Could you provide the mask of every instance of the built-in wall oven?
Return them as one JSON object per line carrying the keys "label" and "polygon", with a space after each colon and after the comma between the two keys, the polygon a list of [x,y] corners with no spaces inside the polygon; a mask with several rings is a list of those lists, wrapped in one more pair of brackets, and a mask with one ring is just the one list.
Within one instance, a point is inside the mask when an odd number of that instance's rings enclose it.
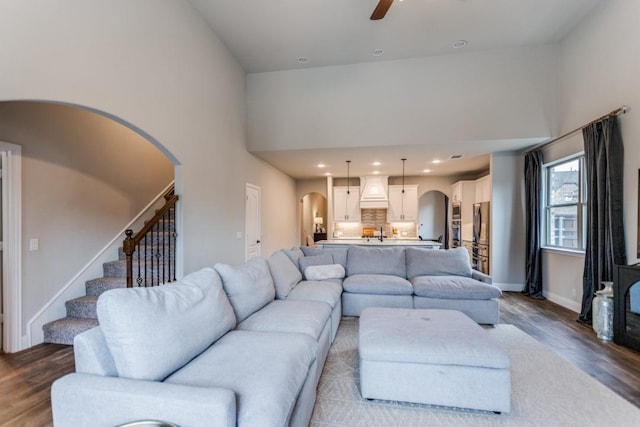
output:
{"label": "built-in wall oven", "polygon": [[452,220],[451,230],[452,246],[453,248],[460,247],[461,245],[461,221],[459,220]]}
{"label": "built-in wall oven", "polygon": [[452,248],[461,247],[461,202],[452,202],[452,213],[451,232]]}
{"label": "built-in wall oven", "polygon": [[453,202],[452,205],[452,221],[461,221],[461,203],[459,202]]}

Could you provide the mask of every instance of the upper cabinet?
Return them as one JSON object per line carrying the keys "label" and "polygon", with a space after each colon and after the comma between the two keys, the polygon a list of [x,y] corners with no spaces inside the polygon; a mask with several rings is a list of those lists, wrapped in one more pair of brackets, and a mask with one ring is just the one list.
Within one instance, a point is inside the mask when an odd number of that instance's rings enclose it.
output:
{"label": "upper cabinet", "polygon": [[475,181],[475,195],[474,202],[477,203],[491,201],[491,193],[492,189],[491,180],[491,176],[487,174],[487,176],[480,178]]}
{"label": "upper cabinet", "polygon": [[341,186],[333,187],[333,192],[334,222],[360,222],[361,218],[360,207],[360,194],[359,187],[349,186],[351,187]]}
{"label": "upper cabinet", "polygon": [[404,187],[405,193],[402,192],[403,186],[401,185],[389,185],[389,206],[387,216],[387,220],[390,222],[418,222],[418,185],[405,185]]}

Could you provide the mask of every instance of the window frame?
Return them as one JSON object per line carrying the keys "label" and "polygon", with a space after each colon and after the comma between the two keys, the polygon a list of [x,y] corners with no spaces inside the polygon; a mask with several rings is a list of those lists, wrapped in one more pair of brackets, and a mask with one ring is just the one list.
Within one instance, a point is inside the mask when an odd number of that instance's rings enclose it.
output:
{"label": "window frame", "polygon": [[[543,179],[541,227],[543,248],[563,252],[571,252],[584,254],[586,247],[586,210],[588,193],[586,186],[585,155],[583,151],[543,165]],[[577,159],[579,163],[578,186],[578,193],[577,202],[557,203],[551,203],[551,172],[553,168],[563,164],[572,162]],[[552,244],[549,230],[551,222],[550,214],[553,208],[572,207],[576,206],[576,233],[577,247],[561,246]]]}

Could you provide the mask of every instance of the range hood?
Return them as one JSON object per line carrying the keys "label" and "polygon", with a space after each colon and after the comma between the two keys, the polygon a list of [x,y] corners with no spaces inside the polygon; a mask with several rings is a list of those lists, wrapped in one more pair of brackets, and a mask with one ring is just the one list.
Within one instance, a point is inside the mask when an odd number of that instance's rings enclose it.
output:
{"label": "range hood", "polygon": [[360,201],[360,209],[388,209],[389,205],[388,190],[388,176],[377,176],[368,176],[360,177],[360,192],[361,196]]}

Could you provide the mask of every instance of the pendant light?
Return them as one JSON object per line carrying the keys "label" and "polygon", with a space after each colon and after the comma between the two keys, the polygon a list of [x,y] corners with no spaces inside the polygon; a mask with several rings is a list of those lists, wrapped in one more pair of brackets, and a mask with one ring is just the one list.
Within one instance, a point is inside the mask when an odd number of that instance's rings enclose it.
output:
{"label": "pendant light", "polygon": [[349,160],[346,161],[347,165],[347,195],[351,194],[350,193],[350,165],[351,161]]}
{"label": "pendant light", "polygon": [[403,165],[402,170],[402,194],[406,193],[405,192],[405,163],[407,159],[406,158],[402,158]]}

